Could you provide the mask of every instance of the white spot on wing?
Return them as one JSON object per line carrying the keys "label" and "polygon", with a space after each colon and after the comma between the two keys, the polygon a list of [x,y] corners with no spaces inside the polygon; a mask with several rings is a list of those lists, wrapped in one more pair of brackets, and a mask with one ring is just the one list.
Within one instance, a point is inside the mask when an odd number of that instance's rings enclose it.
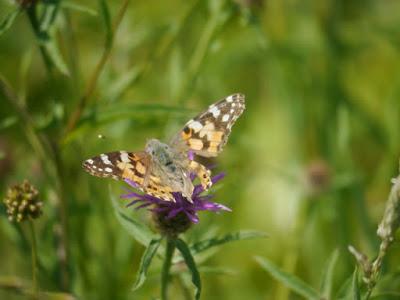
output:
{"label": "white spot on wing", "polygon": [[113,170],[111,168],[107,167],[105,169],[106,172],[111,173]]}
{"label": "white spot on wing", "polygon": [[109,159],[108,155],[104,154],[101,154],[100,156],[104,164],[112,165],[111,161]]}
{"label": "white spot on wing", "polygon": [[126,163],[130,162],[130,160],[127,152],[123,151],[120,152],[120,157],[122,162]]}
{"label": "white spot on wing", "polygon": [[222,122],[227,122],[229,120],[230,116],[229,114],[225,114],[222,118]]}
{"label": "white spot on wing", "polygon": [[226,101],[230,103],[231,102],[233,101],[233,96],[231,95],[232,96],[228,96],[226,99]]}
{"label": "white spot on wing", "polygon": [[90,164],[93,164],[94,163],[93,159],[87,159],[86,162]]}
{"label": "white spot on wing", "polygon": [[220,114],[220,110],[218,109],[219,108],[215,106],[213,107],[210,109],[209,108],[209,112],[213,114],[213,118],[214,116],[215,118],[219,116]]}
{"label": "white spot on wing", "polygon": [[196,132],[199,132],[203,127],[203,126],[200,122],[196,121],[194,121],[190,123],[189,126],[191,128]]}

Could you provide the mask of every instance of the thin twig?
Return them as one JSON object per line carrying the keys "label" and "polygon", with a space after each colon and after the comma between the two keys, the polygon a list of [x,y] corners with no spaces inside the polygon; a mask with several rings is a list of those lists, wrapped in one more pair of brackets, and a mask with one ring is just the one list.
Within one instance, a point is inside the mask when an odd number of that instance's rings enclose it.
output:
{"label": "thin twig", "polygon": [[33,297],[34,299],[38,299],[39,291],[39,287],[37,277],[37,248],[36,235],[34,222],[31,220],[29,220],[29,224],[31,237],[31,248],[32,270],[33,290]]}
{"label": "thin twig", "polygon": [[122,4],[113,23],[111,37],[111,41],[105,44],[102,55],[95,68],[90,78],[85,91],[80,99],[78,104],[76,108],[68,120],[66,130],[63,136],[62,140],[75,128],[81,117],[86,106],[90,103],[91,97],[97,85],[97,82],[102,71],[106,63],[109,59],[116,33],[119,26],[127,9],[130,0],[125,0]]}
{"label": "thin twig", "polygon": [[37,18],[37,16],[36,5],[32,5],[28,7],[27,6],[26,11],[27,15],[37,40],[38,40],[38,44],[40,52],[47,70],[50,75],[53,71],[53,67],[51,59],[49,54],[47,51],[46,47],[40,42],[41,36],[41,35],[46,34],[45,33],[41,31],[39,22]]}

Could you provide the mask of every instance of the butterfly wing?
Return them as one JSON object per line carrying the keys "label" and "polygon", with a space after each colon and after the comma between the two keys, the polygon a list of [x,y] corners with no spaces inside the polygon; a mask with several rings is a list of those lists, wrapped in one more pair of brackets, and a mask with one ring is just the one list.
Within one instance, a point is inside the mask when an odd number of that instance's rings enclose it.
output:
{"label": "butterfly wing", "polygon": [[88,159],[83,162],[83,168],[92,175],[98,177],[107,177],[119,180],[127,179],[136,184],[138,189],[153,196],[169,201],[174,201],[171,188],[162,183],[162,180],[156,175],[154,175],[151,169],[151,158],[146,152],[142,151],[138,152],[117,151],[99,155],[92,158]]}
{"label": "butterfly wing", "polygon": [[174,147],[182,149],[187,151],[191,150],[198,155],[205,157],[215,157],[222,151],[223,147],[226,143],[232,127],[235,122],[245,109],[245,95],[236,93],[226,97],[209,106],[207,110],[197,116],[186,123],[182,130],[174,138],[171,143]]}

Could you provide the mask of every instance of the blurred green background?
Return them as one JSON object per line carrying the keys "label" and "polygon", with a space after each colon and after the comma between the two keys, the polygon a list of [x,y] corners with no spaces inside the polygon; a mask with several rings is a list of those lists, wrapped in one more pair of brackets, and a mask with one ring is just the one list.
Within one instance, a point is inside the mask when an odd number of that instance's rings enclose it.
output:
{"label": "blurred green background", "polygon": [[[203,299],[302,299],[263,270],[254,259],[256,255],[268,258],[285,271],[297,276],[318,290],[331,256],[338,253],[329,300],[338,298],[338,292],[352,275],[356,262],[346,248],[350,243],[373,258],[380,245],[375,231],[382,216],[392,177],[397,176],[400,142],[400,1],[327,0],[301,1],[258,0],[132,1],[121,10],[124,1],[63,1],[39,2],[36,8],[39,25],[32,23],[32,6],[23,9],[0,37],[0,73],[15,97],[0,92],[0,195],[3,199],[7,186],[27,178],[38,188],[44,203],[44,214],[37,222],[41,290],[67,292],[81,299],[155,299],[159,294],[160,259],[155,259],[144,287],[134,293],[130,292],[144,247],[135,241],[117,221],[110,198],[124,192],[125,184],[92,177],[82,170],[81,162],[88,157],[113,150],[140,150],[150,137],[167,140],[189,119],[218,99],[238,91],[246,95],[247,109],[235,125],[225,150],[216,160],[218,170],[228,174],[216,192],[215,200],[232,208],[232,213],[200,213],[200,222],[185,235],[187,240],[245,229],[265,231],[269,238],[243,241],[223,246],[211,256],[202,257]],[[2,205],[0,221],[0,299],[25,299],[13,290],[5,288],[7,282],[31,281],[29,234],[25,225],[9,223]],[[396,242],[386,256],[382,278],[375,292],[394,292],[374,299],[400,299],[400,256]],[[15,11],[16,3],[2,0],[0,6],[0,20]],[[171,288],[172,299],[186,299],[175,280]],[[84,104],[78,122],[68,127],[82,100]],[[129,214],[139,216],[147,223],[146,213],[127,210]],[[115,24],[123,11],[121,24]]]}

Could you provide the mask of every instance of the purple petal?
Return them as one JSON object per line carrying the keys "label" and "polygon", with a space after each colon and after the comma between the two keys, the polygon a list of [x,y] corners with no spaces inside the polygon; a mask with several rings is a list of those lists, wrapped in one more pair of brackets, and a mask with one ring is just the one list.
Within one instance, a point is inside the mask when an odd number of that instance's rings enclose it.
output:
{"label": "purple petal", "polygon": [[190,221],[194,223],[198,223],[199,221],[199,219],[196,213],[193,213],[193,214],[185,210],[184,211],[184,212],[190,220]]}
{"label": "purple petal", "polygon": [[216,183],[225,177],[226,174],[222,172],[223,173],[220,173],[211,178],[212,183],[214,184]]}
{"label": "purple petal", "polygon": [[135,188],[139,188],[139,185],[135,182],[127,178],[126,178],[123,180],[131,186]]}
{"label": "purple petal", "polygon": [[153,204],[154,203],[145,203],[143,204],[136,207],[135,206],[135,210],[139,210],[139,209],[147,207]]}
{"label": "purple petal", "polygon": [[142,200],[138,199],[136,200],[134,200],[127,204],[126,207],[129,207],[138,203],[138,202],[142,202]]}
{"label": "purple petal", "polygon": [[182,208],[177,208],[179,209],[172,209],[167,216],[167,219],[169,219],[173,218],[183,210]]}
{"label": "purple petal", "polygon": [[190,150],[188,152],[188,159],[192,161],[194,160],[194,151]]}
{"label": "purple petal", "polygon": [[143,195],[133,192],[129,192],[131,193],[121,195],[120,198],[135,198],[133,197],[142,198],[143,196]]}

